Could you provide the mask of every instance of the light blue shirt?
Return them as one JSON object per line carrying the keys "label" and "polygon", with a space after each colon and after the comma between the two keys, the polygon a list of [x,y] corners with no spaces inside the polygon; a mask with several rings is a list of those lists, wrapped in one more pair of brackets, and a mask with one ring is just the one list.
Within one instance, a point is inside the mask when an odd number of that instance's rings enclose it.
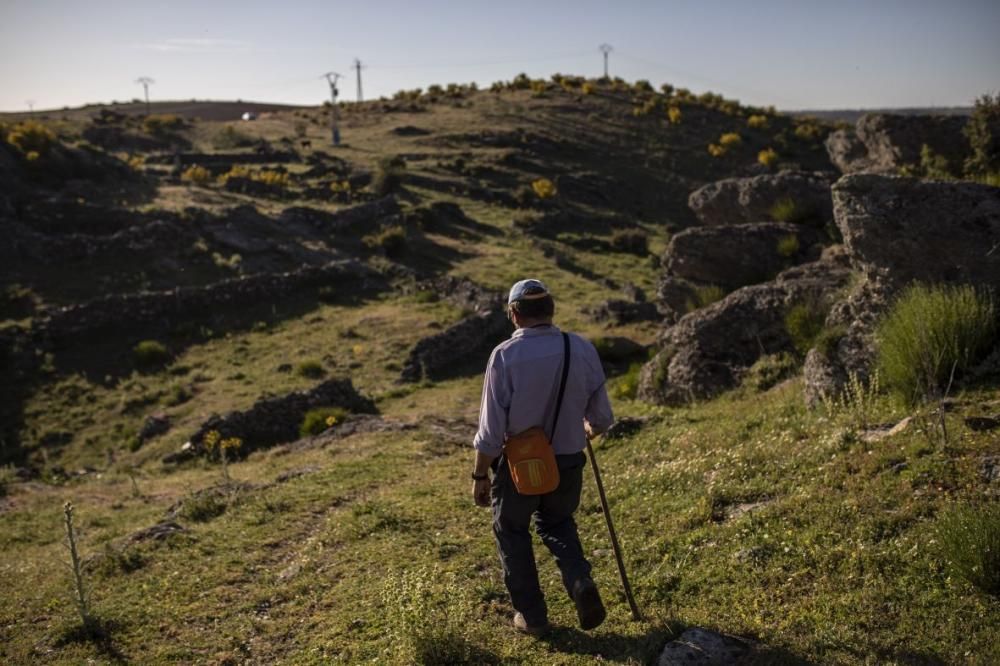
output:
{"label": "light blue shirt", "polygon": [[570,366],[556,433],[552,434],[551,429],[562,371],[564,348],[561,332],[556,326],[517,329],[511,337],[493,349],[485,374],[478,431],[472,445],[479,451],[493,457],[499,456],[508,437],[535,426],[542,426],[550,437],[555,453],[559,455],[578,453],[586,447],[585,418],[595,433],[603,432],[615,421],[605,385],[605,375],[595,348],[590,342],[570,332]]}

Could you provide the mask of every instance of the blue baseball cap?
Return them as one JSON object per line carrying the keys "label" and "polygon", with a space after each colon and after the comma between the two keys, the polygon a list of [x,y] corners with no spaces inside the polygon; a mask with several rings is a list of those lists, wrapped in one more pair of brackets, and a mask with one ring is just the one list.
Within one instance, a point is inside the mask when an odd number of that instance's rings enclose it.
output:
{"label": "blue baseball cap", "polygon": [[516,301],[525,300],[532,300],[545,297],[550,294],[547,288],[540,280],[534,279],[525,279],[515,283],[510,290],[508,300],[508,306]]}

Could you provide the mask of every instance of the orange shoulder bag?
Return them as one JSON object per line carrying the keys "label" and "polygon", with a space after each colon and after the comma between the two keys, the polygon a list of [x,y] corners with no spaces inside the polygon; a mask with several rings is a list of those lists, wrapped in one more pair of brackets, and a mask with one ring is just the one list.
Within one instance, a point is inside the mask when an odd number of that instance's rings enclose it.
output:
{"label": "orange shoulder bag", "polygon": [[[505,443],[503,451],[517,492],[523,495],[539,495],[554,491],[559,485],[560,476],[551,442],[542,426],[536,426],[509,437]],[[562,373],[552,428],[552,436],[554,437],[568,374],[570,358],[570,342],[567,334],[563,332],[564,350],[564,359]]]}

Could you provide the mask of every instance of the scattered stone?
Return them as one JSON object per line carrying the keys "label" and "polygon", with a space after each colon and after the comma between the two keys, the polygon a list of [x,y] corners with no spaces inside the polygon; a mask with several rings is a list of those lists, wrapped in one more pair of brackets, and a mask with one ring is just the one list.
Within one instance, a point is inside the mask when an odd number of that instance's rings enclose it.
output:
{"label": "scattered stone", "polygon": [[164,520],[152,526],[138,531],[134,533],[127,538],[127,543],[137,543],[147,541],[159,541],[165,539],[174,534],[187,531],[187,529],[178,523],[172,520]]}
{"label": "scattered stone", "polygon": [[320,467],[313,465],[312,465],[301,468],[288,470],[279,474],[276,478],[276,483],[284,483],[293,479],[320,471]]}
{"label": "scattered stone", "polygon": [[607,322],[613,325],[622,325],[644,321],[656,321],[660,319],[660,314],[655,304],[647,302],[638,302],[615,299],[609,299],[585,311],[595,322]]}
{"label": "scattered stone", "polygon": [[913,417],[908,416],[896,423],[882,424],[866,430],[860,434],[860,439],[867,443],[874,443],[894,436],[905,431],[913,421]]}
{"label": "scattered stone", "polygon": [[169,454],[163,457],[162,462],[165,464],[176,464],[190,460],[197,456],[197,452],[192,442],[188,441],[181,446],[179,450]]}
{"label": "scattered stone", "polygon": [[691,193],[687,203],[703,225],[710,226],[790,220],[778,220],[773,214],[775,206],[781,202],[787,207],[789,202],[794,205],[793,217],[803,221],[808,220],[820,227],[833,219],[830,187],[836,175],[828,172],[810,172],[785,170],[774,174],[760,175],[748,178],[729,178],[705,185]]}
{"label": "scattered stone", "polygon": [[650,417],[623,417],[616,420],[608,430],[601,436],[606,440],[615,440],[622,439],[633,436],[642,430],[650,421]]}
{"label": "scattered stone", "polygon": [[138,434],[139,439],[144,442],[167,432],[171,426],[169,418],[164,413],[158,413],[147,416]]}
{"label": "scattered stone", "polygon": [[994,417],[971,416],[965,418],[965,425],[972,430],[978,432],[982,432],[992,430],[1000,427],[1000,415]]}
{"label": "scattered stone", "polygon": [[980,468],[980,476],[985,483],[996,483],[1000,482],[1000,456],[989,456],[983,458]]}
{"label": "scattered stone", "polygon": [[729,666],[737,662],[749,654],[751,645],[743,639],[725,635],[698,627],[685,630],[680,637],[665,646],[657,661],[657,666]]}

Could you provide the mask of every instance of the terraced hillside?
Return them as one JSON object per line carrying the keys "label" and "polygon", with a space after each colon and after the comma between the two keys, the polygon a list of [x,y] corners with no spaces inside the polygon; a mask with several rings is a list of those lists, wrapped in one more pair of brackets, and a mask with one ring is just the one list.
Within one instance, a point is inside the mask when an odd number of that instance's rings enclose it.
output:
{"label": "terraced hillside", "polygon": [[[850,412],[806,409],[799,379],[745,385],[712,401],[662,408],[635,400],[639,369],[662,339],[661,258],[673,235],[699,223],[687,200],[692,191],[719,178],[768,174],[781,169],[832,170],[822,142],[832,127],[685,91],[554,76],[550,82],[519,80],[487,92],[456,86],[340,108],[341,146],[330,146],[327,108],[265,111],[253,122],[220,120],[216,106],[145,117],[106,109],[54,115],[17,127],[28,139],[0,143],[0,331],[2,478],[0,575],[8,602],[0,612],[0,656],[6,662],[375,663],[647,663],[688,626],[705,626],[755,641],[745,658],[760,663],[933,663],[1000,659],[993,623],[998,602],[953,577],[933,546],[935,518],[950,500],[995,489],[996,440],[989,431],[963,427],[941,447],[915,426],[882,440],[869,432],[876,421],[899,421],[907,410],[880,397],[863,424]],[[589,635],[571,628],[572,608],[558,593],[555,567],[542,568],[558,631],[543,643],[513,635],[486,514],[472,507],[467,480],[483,367],[491,347],[511,332],[500,306],[504,289],[527,274],[545,280],[557,298],[557,324],[589,336],[604,359],[621,427],[596,445],[645,620],[632,623],[622,602],[595,489],[587,487],[579,524],[612,611],[607,625]],[[62,545],[65,502],[71,500],[94,622],[80,630]],[[959,424],[996,406],[997,391],[987,384],[969,384],[948,417]],[[807,244],[818,253],[838,239],[810,228]],[[816,258],[795,246],[778,268]]]}

